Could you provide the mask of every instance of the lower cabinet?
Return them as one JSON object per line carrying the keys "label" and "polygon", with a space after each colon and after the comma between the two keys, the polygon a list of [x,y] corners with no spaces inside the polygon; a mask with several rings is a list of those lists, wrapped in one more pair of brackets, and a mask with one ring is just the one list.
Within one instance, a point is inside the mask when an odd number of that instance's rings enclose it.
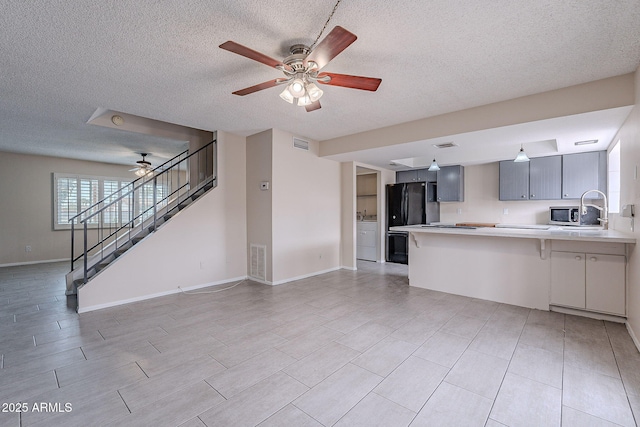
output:
{"label": "lower cabinet", "polygon": [[357,222],[357,234],[356,257],[358,259],[373,261],[377,261],[377,222]]}
{"label": "lower cabinet", "polygon": [[601,254],[577,252],[563,252],[551,251],[551,304],[599,312],[625,316],[626,312],[625,306],[626,280],[625,270],[626,260],[624,255]]}

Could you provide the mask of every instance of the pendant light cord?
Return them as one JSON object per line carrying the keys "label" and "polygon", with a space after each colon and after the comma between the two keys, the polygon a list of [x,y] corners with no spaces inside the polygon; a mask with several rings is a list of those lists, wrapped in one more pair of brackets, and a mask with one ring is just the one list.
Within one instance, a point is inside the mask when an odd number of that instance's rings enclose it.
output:
{"label": "pendant light cord", "polygon": [[310,47],[311,51],[315,46],[319,40],[328,25],[334,14],[341,0],[338,0],[334,6],[333,9],[323,27],[321,31],[313,43]]}

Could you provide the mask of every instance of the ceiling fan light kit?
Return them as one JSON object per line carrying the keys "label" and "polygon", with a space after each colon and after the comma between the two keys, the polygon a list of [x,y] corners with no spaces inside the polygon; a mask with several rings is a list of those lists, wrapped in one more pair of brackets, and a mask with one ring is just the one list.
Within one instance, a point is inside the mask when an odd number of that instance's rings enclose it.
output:
{"label": "ceiling fan light kit", "polygon": [[153,172],[151,168],[151,163],[145,159],[148,153],[140,153],[142,160],[137,161],[138,166],[130,171],[133,171],[136,176],[141,177],[148,176],[152,176]]}

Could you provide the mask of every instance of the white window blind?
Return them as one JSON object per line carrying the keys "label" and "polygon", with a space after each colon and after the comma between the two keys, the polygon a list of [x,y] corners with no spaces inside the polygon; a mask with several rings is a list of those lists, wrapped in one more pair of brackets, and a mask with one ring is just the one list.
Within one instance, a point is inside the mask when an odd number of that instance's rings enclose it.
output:
{"label": "white window blind", "polygon": [[[70,219],[86,209],[130,183],[122,178],[113,178],[54,173],[53,178],[54,182],[53,213],[53,229],[70,229]],[[121,203],[122,207],[115,206],[106,210],[103,216],[104,223],[116,225],[131,220],[131,204],[127,199],[127,203]],[[96,216],[90,219],[89,225],[97,225],[100,219]]]}

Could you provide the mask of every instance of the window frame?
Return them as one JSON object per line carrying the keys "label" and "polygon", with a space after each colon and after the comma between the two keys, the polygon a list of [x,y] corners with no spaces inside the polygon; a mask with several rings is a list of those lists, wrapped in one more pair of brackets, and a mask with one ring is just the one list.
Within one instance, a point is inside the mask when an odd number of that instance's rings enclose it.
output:
{"label": "window frame", "polygon": [[622,143],[621,139],[617,139],[610,147],[607,153],[607,190],[609,207],[608,205],[608,212],[617,214],[620,213],[621,203],[621,147]]}

